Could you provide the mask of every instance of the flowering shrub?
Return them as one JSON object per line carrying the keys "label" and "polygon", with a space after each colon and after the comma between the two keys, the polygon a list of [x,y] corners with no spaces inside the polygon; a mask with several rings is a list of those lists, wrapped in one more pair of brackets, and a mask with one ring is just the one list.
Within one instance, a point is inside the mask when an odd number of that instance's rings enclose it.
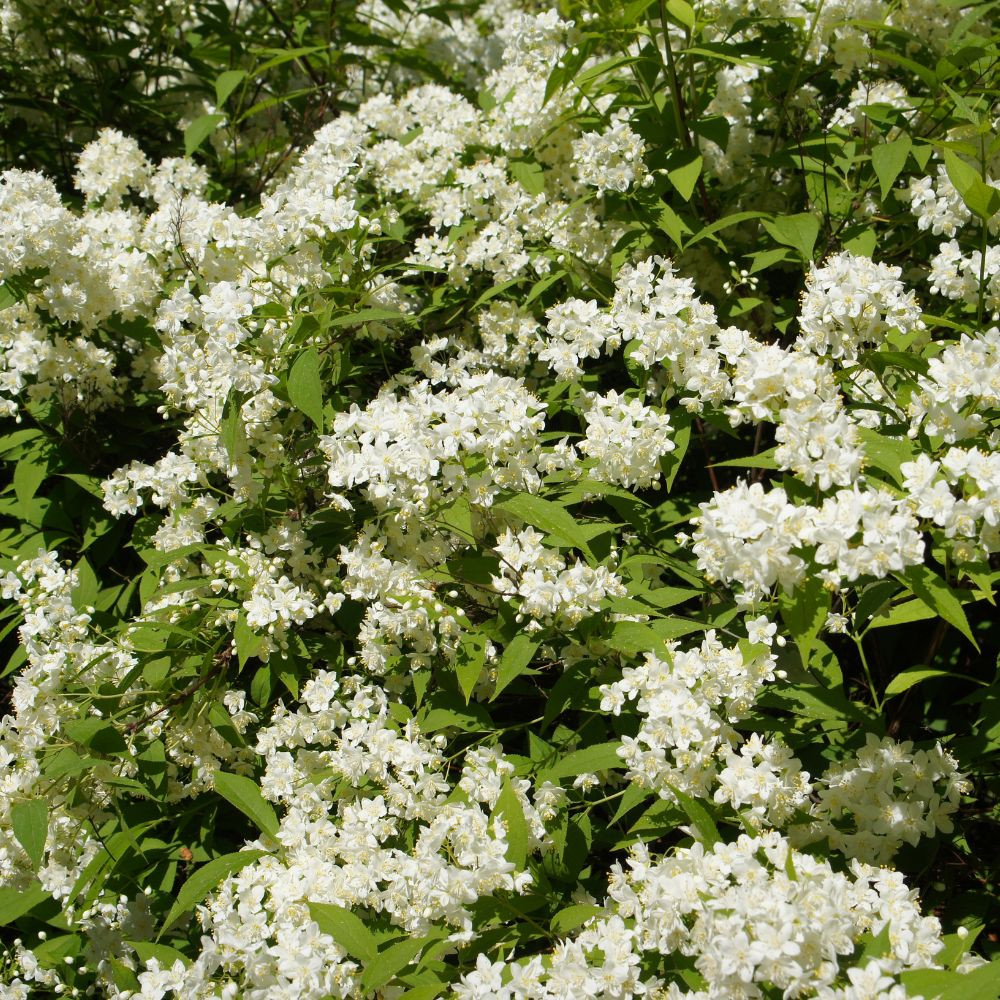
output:
{"label": "flowering shrub", "polygon": [[108,4],[108,11],[34,0],[0,2],[0,75],[9,84],[0,193],[0,515],[4,710],[0,728],[0,997],[380,998],[983,998],[1000,994],[996,837],[1000,717],[996,596],[1000,579],[1000,183],[1000,45],[988,3],[659,0],[541,5],[525,0]]}

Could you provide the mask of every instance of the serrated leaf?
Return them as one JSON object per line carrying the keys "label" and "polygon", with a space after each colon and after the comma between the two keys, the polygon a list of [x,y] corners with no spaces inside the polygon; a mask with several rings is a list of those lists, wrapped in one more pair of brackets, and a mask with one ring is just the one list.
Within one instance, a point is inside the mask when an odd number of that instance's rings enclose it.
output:
{"label": "serrated leaf", "polygon": [[871,155],[873,168],[879,181],[881,196],[884,199],[903,169],[912,147],[912,141],[907,133],[901,133],[900,137],[892,141],[880,144],[874,148]]}
{"label": "serrated leaf", "polygon": [[239,84],[243,81],[247,74],[242,70],[227,70],[219,75],[215,81],[216,101],[217,105],[221,107]]}
{"label": "serrated leaf", "polygon": [[914,594],[938,615],[961,632],[978,651],[979,647],[973,635],[963,608],[957,596],[945,582],[929,567],[923,564],[909,567],[903,574],[897,576]]}
{"label": "serrated leaf", "polygon": [[290,401],[298,409],[305,414],[321,433],[324,427],[323,394],[319,371],[320,361],[317,353],[312,347],[301,353],[291,367],[287,381],[287,389]]}
{"label": "serrated leaf", "polygon": [[530,638],[524,633],[520,633],[505,647],[498,666],[496,686],[491,701],[495,699],[503,690],[527,668],[539,646],[539,642]]}
{"label": "serrated leaf", "polygon": [[523,870],[526,862],[528,845],[528,829],[521,802],[510,783],[509,778],[505,776],[501,793],[498,798],[491,817],[501,816],[506,830],[507,847],[506,856],[519,872]]}
{"label": "serrated leaf", "polygon": [[225,121],[225,116],[221,114],[207,114],[198,117],[188,125],[184,132],[185,152],[187,156],[191,156],[208,136],[216,129],[221,122]]}
{"label": "serrated leaf", "polygon": [[245,776],[220,771],[216,771],[214,776],[215,790],[224,798],[247,816],[263,832],[273,837],[277,835],[279,823],[272,805],[263,796],[256,782]]}
{"label": "serrated leaf", "polygon": [[33,871],[37,871],[41,864],[48,833],[48,805],[43,799],[31,799],[15,803],[10,810],[11,827],[15,837],[30,859]]}
{"label": "serrated leaf", "polygon": [[247,850],[232,853],[218,857],[197,868],[182,885],[172,906],[160,930],[160,935],[182,916],[205,899],[209,893],[221,883],[224,879],[264,856],[265,852],[258,850]]}
{"label": "serrated leaf", "polygon": [[328,934],[352,957],[367,965],[377,959],[378,951],[376,939],[357,915],[347,908],[334,904],[309,901],[308,906],[310,913],[322,932]]}

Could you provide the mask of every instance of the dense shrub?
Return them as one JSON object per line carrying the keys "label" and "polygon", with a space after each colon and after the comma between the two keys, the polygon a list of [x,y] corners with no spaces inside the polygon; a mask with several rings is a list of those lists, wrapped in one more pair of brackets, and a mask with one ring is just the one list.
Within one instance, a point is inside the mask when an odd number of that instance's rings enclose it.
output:
{"label": "dense shrub", "polygon": [[6,0],[0,6],[5,171],[0,178],[0,495],[5,705],[0,731],[0,913],[5,951],[0,996],[293,998],[994,997],[999,991],[995,776],[1000,753],[1000,637],[995,626],[1000,538],[1000,139],[1000,48],[990,4],[885,1],[573,3],[274,2],[85,4]]}

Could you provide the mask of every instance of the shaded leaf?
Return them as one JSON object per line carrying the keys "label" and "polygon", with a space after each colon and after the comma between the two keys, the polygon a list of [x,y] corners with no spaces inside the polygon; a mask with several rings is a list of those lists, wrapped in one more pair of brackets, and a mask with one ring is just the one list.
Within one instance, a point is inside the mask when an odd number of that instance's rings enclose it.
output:
{"label": "shaded leaf", "polygon": [[216,770],[214,777],[215,788],[218,793],[248,817],[263,832],[273,837],[277,835],[279,823],[272,805],[263,796],[256,782],[244,776]]}

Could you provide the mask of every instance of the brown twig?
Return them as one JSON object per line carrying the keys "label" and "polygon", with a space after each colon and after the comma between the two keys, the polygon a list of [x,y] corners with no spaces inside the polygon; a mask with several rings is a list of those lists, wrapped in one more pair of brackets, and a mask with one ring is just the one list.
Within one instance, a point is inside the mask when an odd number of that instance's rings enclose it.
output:
{"label": "brown twig", "polygon": [[127,733],[132,734],[170,709],[183,702],[203,686],[213,677],[227,667],[236,649],[231,644],[215,656],[212,668],[183,690],[173,695],[159,708],[147,714],[140,719],[130,723],[125,728]]}

